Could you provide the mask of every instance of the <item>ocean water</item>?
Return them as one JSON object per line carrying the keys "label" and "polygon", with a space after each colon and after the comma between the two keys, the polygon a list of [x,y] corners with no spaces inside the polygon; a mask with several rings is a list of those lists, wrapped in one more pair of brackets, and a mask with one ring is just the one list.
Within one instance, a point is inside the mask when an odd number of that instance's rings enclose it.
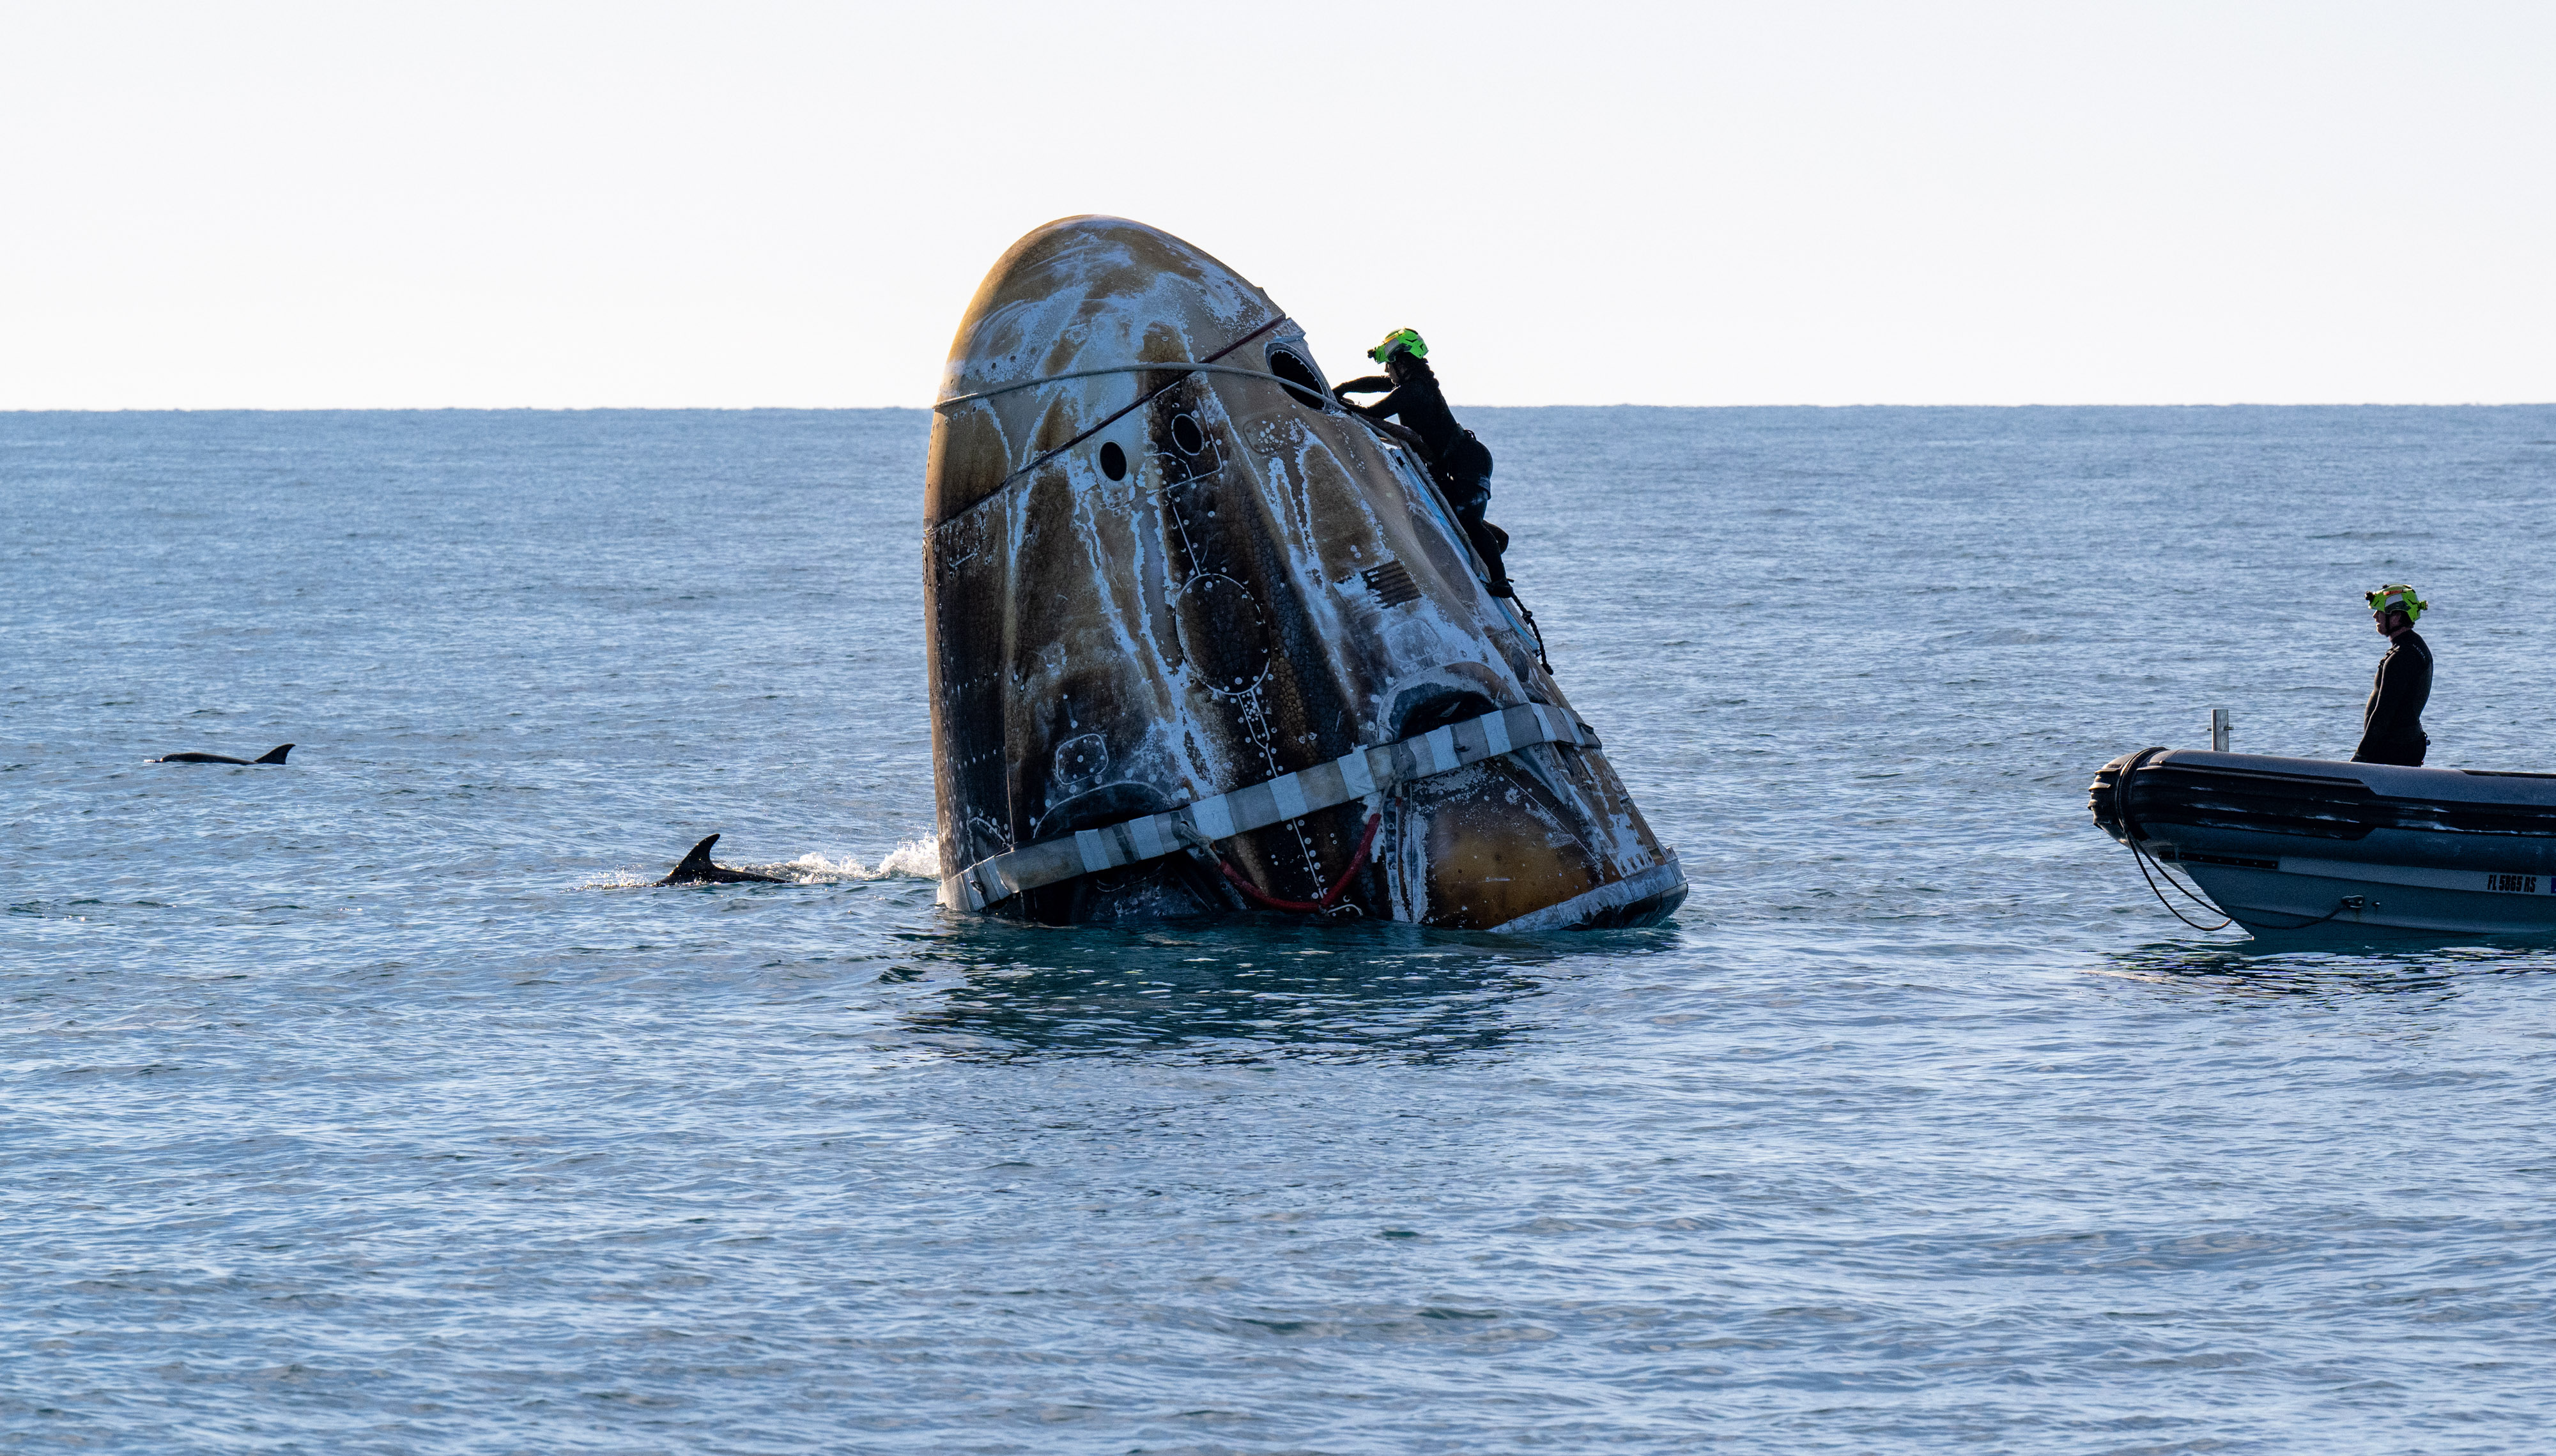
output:
{"label": "ocean water", "polygon": [[[2239,750],[2345,756],[2377,652],[2359,593],[2409,578],[2433,600],[2435,764],[2556,770],[2556,409],[1467,411],[1499,459],[1494,509],[1563,679],[1694,885],[1670,927],[1520,939],[1266,918],[1155,930],[1022,929],[937,911],[919,603],[921,412],[0,415],[0,1450],[37,1452],[2522,1452],[2548,1449],[2556,1361],[2556,945],[2394,941],[2284,950],[2170,920],[2084,808],[2091,771],[2126,748],[2197,743],[2209,707],[2234,709]],[[710,831],[723,861],[790,875],[792,885],[642,889]],[[187,748],[252,756],[292,740],[285,770],[144,764]]]}

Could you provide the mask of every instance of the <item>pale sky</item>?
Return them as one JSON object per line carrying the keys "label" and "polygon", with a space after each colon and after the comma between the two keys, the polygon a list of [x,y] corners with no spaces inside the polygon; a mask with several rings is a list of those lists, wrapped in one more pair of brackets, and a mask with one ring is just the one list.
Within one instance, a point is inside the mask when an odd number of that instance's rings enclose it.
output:
{"label": "pale sky", "polygon": [[1339,378],[1390,327],[1421,328],[1453,398],[1464,404],[2556,402],[2556,4],[2534,3],[1501,5],[706,5],[0,4],[0,408],[927,406],[960,311],[989,264],[1023,231],[1062,214],[1116,212],[1187,237],[1271,292]]}

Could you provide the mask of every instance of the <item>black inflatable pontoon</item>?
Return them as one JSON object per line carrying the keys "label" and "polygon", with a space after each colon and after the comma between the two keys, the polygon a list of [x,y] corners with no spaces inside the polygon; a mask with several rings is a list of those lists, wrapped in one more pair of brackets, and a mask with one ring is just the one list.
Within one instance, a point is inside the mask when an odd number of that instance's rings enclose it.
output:
{"label": "black inflatable pontoon", "polygon": [[2401,767],[2187,750],[2150,749],[2116,758],[2100,770],[2089,791],[2094,820],[2115,839],[2187,874],[2227,915],[2257,934],[2331,923],[2465,934],[2556,932],[2556,775]]}

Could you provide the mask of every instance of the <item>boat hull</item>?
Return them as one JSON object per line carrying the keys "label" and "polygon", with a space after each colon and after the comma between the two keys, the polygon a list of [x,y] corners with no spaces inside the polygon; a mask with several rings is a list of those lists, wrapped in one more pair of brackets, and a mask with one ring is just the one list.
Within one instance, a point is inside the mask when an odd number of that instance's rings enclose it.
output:
{"label": "boat hull", "polygon": [[2556,775],[2428,769],[2180,750],[2115,758],[2090,784],[2090,809],[2107,834],[2184,872],[2227,914],[2257,935],[2354,926],[2456,935],[2556,933]]}

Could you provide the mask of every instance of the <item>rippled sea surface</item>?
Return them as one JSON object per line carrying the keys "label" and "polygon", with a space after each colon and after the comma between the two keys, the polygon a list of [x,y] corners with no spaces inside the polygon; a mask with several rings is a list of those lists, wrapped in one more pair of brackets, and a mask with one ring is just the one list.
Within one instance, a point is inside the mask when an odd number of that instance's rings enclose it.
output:
{"label": "rippled sea surface", "polygon": [[[945,916],[916,846],[933,833],[919,606],[921,412],[0,416],[0,1449],[134,1452],[2545,1451],[2556,1420],[2556,946],[2398,941],[2279,948],[2170,920],[2084,808],[2091,771],[2124,749],[2196,743],[2210,706],[2234,709],[2239,750],[2346,756],[2377,651],[2359,593],[2409,578],[2433,601],[2435,764],[2556,770],[2556,409],[1467,411],[1500,460],[1493,508],[1566,685],[1695,885],[1671,927],[1521,939],[1262,919],[1159,930],[1031,930]],[[722,860],[789,875],[792,885],[638,889],[713,830]],[[252,756],[292,740],[287,769],[146,765],[178,749]]]}

